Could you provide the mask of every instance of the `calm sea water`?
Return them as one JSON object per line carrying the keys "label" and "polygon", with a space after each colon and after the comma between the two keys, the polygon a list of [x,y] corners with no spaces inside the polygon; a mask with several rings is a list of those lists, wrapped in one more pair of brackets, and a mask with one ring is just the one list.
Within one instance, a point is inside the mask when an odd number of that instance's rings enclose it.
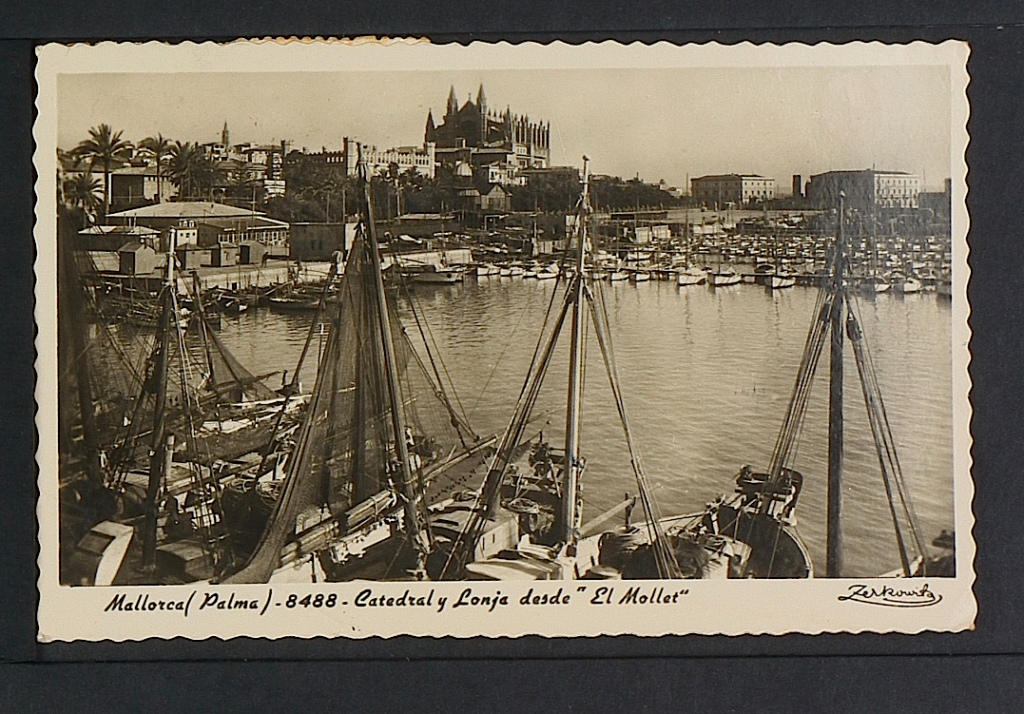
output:
{"label": "calm sea water", "polygon": [[[603,284],[615,351],[631,424],[657,502],[664,515],[695,511],[733,486],[733,477],[744,464],[766,468],[788,403],[818,290],[799,287],[773,292],[752,284],[715,289],[653,281],[642,284]],[[871,348],[900,457],[924,535],[928,540],[953,526],[953,469],[951,392],[950,303],[931,293],[882,296],[858,301],[862,325]],[[511,417],[555,282],[492,277],[453,286],[420,286],[413,292],[464,409],[478,434],[500,433]],[[900,566],[893,530],[851,349],[847,342],[846,397],[846,452],[844,494],[845,576],[875,575]],[[624,439],[596,338],[588,339],[581,448],[588,462],[584,480],[585,521],[636,491]],[[794,467],[806,475],[798,513],[800,530],[820,571],[824,567],[828,389],[826,357],[821,361]],[[220,336],[242,363],[255,373],[293,369],[312,318],[308,315],[283,315],[263,309],[223,320]],[[568,338],[566,333],[535,412],[535,427],[557,441],[564,434]],[[314,354],[301,375],[306,391],[312,388],[317,363]]]}

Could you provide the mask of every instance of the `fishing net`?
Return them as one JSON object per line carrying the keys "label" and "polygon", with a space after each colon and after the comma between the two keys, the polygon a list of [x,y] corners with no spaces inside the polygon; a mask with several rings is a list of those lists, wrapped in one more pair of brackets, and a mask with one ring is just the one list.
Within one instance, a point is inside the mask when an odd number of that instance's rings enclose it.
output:
{"label": "fishing net", "polygon": [[[442,391],[435,385],[400,324],[392,297],[381,302],[376,247],[364,231],[360,231],[350,252],[340,287],[340,300],[329,316],[330,331],[306,417],[289,464],[284,486],[261,541],[245,568],[231,578],[231,582],[265,582],[279,564],[281,549],[301,526],[297,520],[314,509],[343,523],[346,510],[386,490],[399,491],[403,477],[396,448],[396,434],[399,428],[409,454],[415,490],[423,492],[426,474],[452,456],[463,443],[463,435]],[[392,408],[384,325],[385,318],[390,326],[394,375],[399,386],[397,401],[402,412],[397,427]]]}

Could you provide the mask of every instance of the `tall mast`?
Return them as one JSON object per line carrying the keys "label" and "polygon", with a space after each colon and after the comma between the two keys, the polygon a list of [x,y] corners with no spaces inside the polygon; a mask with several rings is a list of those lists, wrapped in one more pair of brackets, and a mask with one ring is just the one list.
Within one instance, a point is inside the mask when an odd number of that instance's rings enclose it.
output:
{"label": "tall mast", "polygon": [[376,229],[373,218],[373,208],[369,182],[364,175],[364,190],[366,217],[366,228],[378,306],[379,327],[382,343],[385,370],[388,387],[389,405],[391,411],[396,454],[399,462],[400,489],[404,500],[405,520],[410,541],[422,561],[429,549],[429,539],[423,507],[421,491],[418,487],[410,463],[402,403],[398,380],[392,329],[383,280]]}
{"label": "tall mast", "polygon": [[582,471],[579,450],[580,414],[582,391],[582,374],[584,315],[582,306],[585,275],[584,271],[587,239],[587,225],[589,210],[589,187],[588,158],[583,157],[583,195],[577,219],[578,252],[576,263],[576,273],[571,284],[572,298],[572,328],[565,452],[562,525],[562,540],[568,545],[575,544],[577,523],[579,516],[577,509],[578,474]]}
{"label": "tall mast", "polygon": [[844,228],[845,216],[844,194],[840,191],[838,226],[835,247],[833,285],[833,298],[830,329],[831,333],[829,424],[829,441],[826,573],[826,577],[840,577],[842,570],[842,539],[841,520],[842,498],[843,444],[844,427],[843,422],[843,346],[845,335],[843,313],[845,292],[844,288],[845,242]]}
{"label": "tall mast", "polygon": [[77,235],[70,226],[70,217],[61,209],[58,221],[61,231],[59,241],[58,285],[64,287],[64,294],[59,298],[61,315],[69,315],[58,325],[66,331],[62,338],[69,337],[71,344],[71,358],[75,369],[82,430],[86,448],[85,461],[86,474],[93,481],[102,484],[104,480],[99,458],[99,441],[95,417],[95,410],[84,329],[86,325],[82,303],[85,293],[85,288],[75,262],[75,252]]}
{"label": "tall mast", "polygon": [[150,471],[145,500],[143,542],[143,565],[148,570],[155,569],[157,517],[157,498],[166,472],[166,452],[173,447],[173,434],[165,441],[166,402],[171,320],[173,310],[174,270],[174,231],[170,231],[167,256],[165,285],[162,291],[162,309],[159,327],[160,343],[157,363],[154,373],[156,380],[156,395],[151,448]]}

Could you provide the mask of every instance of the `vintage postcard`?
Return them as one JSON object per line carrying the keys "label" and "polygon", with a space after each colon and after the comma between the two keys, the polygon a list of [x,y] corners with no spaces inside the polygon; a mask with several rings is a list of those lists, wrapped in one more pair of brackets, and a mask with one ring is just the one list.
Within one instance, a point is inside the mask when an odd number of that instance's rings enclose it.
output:
{"label": "vintage postcard", "polygon": [[38,49],[37,216],[39,641],[237,637],[554,636],[963,631],[974,626],[966,184],[968,49],[965,43],[808,45],[470,44],[366,41],[47,45]]}

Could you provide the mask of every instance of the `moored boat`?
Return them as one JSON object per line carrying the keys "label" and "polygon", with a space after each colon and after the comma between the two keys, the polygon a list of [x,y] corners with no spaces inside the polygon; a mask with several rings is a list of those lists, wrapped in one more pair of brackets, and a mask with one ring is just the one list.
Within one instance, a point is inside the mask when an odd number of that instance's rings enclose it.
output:
{"label": "moored boat", "polygon": [[494,440],[476,437],[438,376],[443,373],[417,318],[427,356],[419,354],[397,317],[396,297],[385,290],[369,186],[362,166],[363,203],[357,230],[340,285],[341,303],[331,308],[326,318],[330,328],[322,354],[316,384],[282,476],[272,487],[279,494],[249,557],[224,578],[231,583],[368,579],[395,580],[422,578],[432,541],[427,511],[431,503],[449,495],[465,477],[457,472],[481,463]]}
{"label": "moored boat", "polygon": [[[256,376],[247,371],[222,344],[206,318],[197,276],[190,301],[194,319],[183,319],[173,260],[169,260],[159,297],[160,313],[152,347],[140,371],[118,351],[129,379],[116,412],[97,413],[93,398],[78,399],[79,417],[86,433],[84,471],[61,482],[61,583],[79,585],[154,584],[216,579],[239,552],[238,539],[244,540],[246,528],[225,505],[226,493],[234,482],[257,476],[279,462],[275,436],[283,438],[302,399],[282,399],[262,382],[271,375]],[[76,382],[81,397],[96,387],[118,384],[117,370],[107,366],[103,374],[96,374],[89,355],[103,349],[97,342],[75,361]],[[73,290],[76,282],[73,276],[63,276],[61,290]],[[60,450],[72,455],[79,447],[65,442]],[[65,317],[78,321],[64,300]]]}
{"label": "moored boat", "polygon": [[316,311],[319,306],[319,301],[315,298],[307,296],[295,296],[283,295],[281,296],[274,296],[267,299],[268,304],[271,309],[281,312],[307,312]]}
{"label": "moored boat", "polygon": [[452,266],[444,267],[430,264],[408,272],[406,277],[412,282],[426,284],[450,284],[462,282],[464,278],[464,272],[461,268]]}
{"label": "moored boat", "polygon": [[730,268],[726,268],[708,274],[708,283],[714,287],[724,287],[739,284],[743,277]]}
{"label": "moored boat", "polygon": [[700,285],[706,283],[708,277],[706,271],[695,266],[679,269],[676,275],[676,281],[678,286],[685,286]]}
{"label": "moored boat", "polygon": [[[589,227],[589,172],[584,158],[584,179],[573,236],[575,245],[560,307],[553,299],[545,330],[540,336],[525,387],[480,488],[462,498],[451,499],[431,510],[430,517],[436,545],[426,565],[430,578],[498,580],[603,578],[617,577],[619,572],[601,564],[602,527],[613,514],[629,509],[636,500],[629,500],[591,521],[583,522],[580,482],[586,463],[580,448],[580,417],[584,386],[583,351],[590,322],[593,326],[615,398],[647,523],[652,566],[658,577],[678,577],[682,574],[673,545],[665,536],[629,425],[608,328],[608,317],[601,286],[591,278]],[[542,436],[526,437],[526,431],[562,331],[570,331],[570,346],[565,441],[556,447]]]}
{"label": "moored boat", "polygon": [[769,284],[772,289],[780,289],[794,286],[796,282],[796,277],[794,274],[786,272],[781,272],[770,276],[770,282]]}
{"label": "moored boat", "polygon": [[[796,530],[796,508],[806,477],[793,468],[816,369],[825,344],[831,344],[827,492],[827,520],[825,577],[843,576],[842,500],[844,459],[843,394],[843,344],[850,340],[863,393],[892,522],[901,569],[881,576],[950,575],[954,568],[951,554],[933,558],[925,549],[897,452],[896,443],[864,336],[846,282],[847,259],[844,235],[845,216],[841,197],[836,241],[827,284],[823,288],[813,315],[795,384],[768,468],[762,472],[745,465],[736,477],[736,490],[713,501],[701,512],[676,519],[664,528],[670,538],[690,541],[695,554],[715,543],[728,556],[719,567],[712,567],[709,559],[701,577],[715,576],[769,578],[808,578],[816,575],[807,549]],[[617,536],[633,549],[615,561],[625,577],[643,555],[642,536],[621,528]],[[951,535],[943,541],[943,547],[952,545]]]}

